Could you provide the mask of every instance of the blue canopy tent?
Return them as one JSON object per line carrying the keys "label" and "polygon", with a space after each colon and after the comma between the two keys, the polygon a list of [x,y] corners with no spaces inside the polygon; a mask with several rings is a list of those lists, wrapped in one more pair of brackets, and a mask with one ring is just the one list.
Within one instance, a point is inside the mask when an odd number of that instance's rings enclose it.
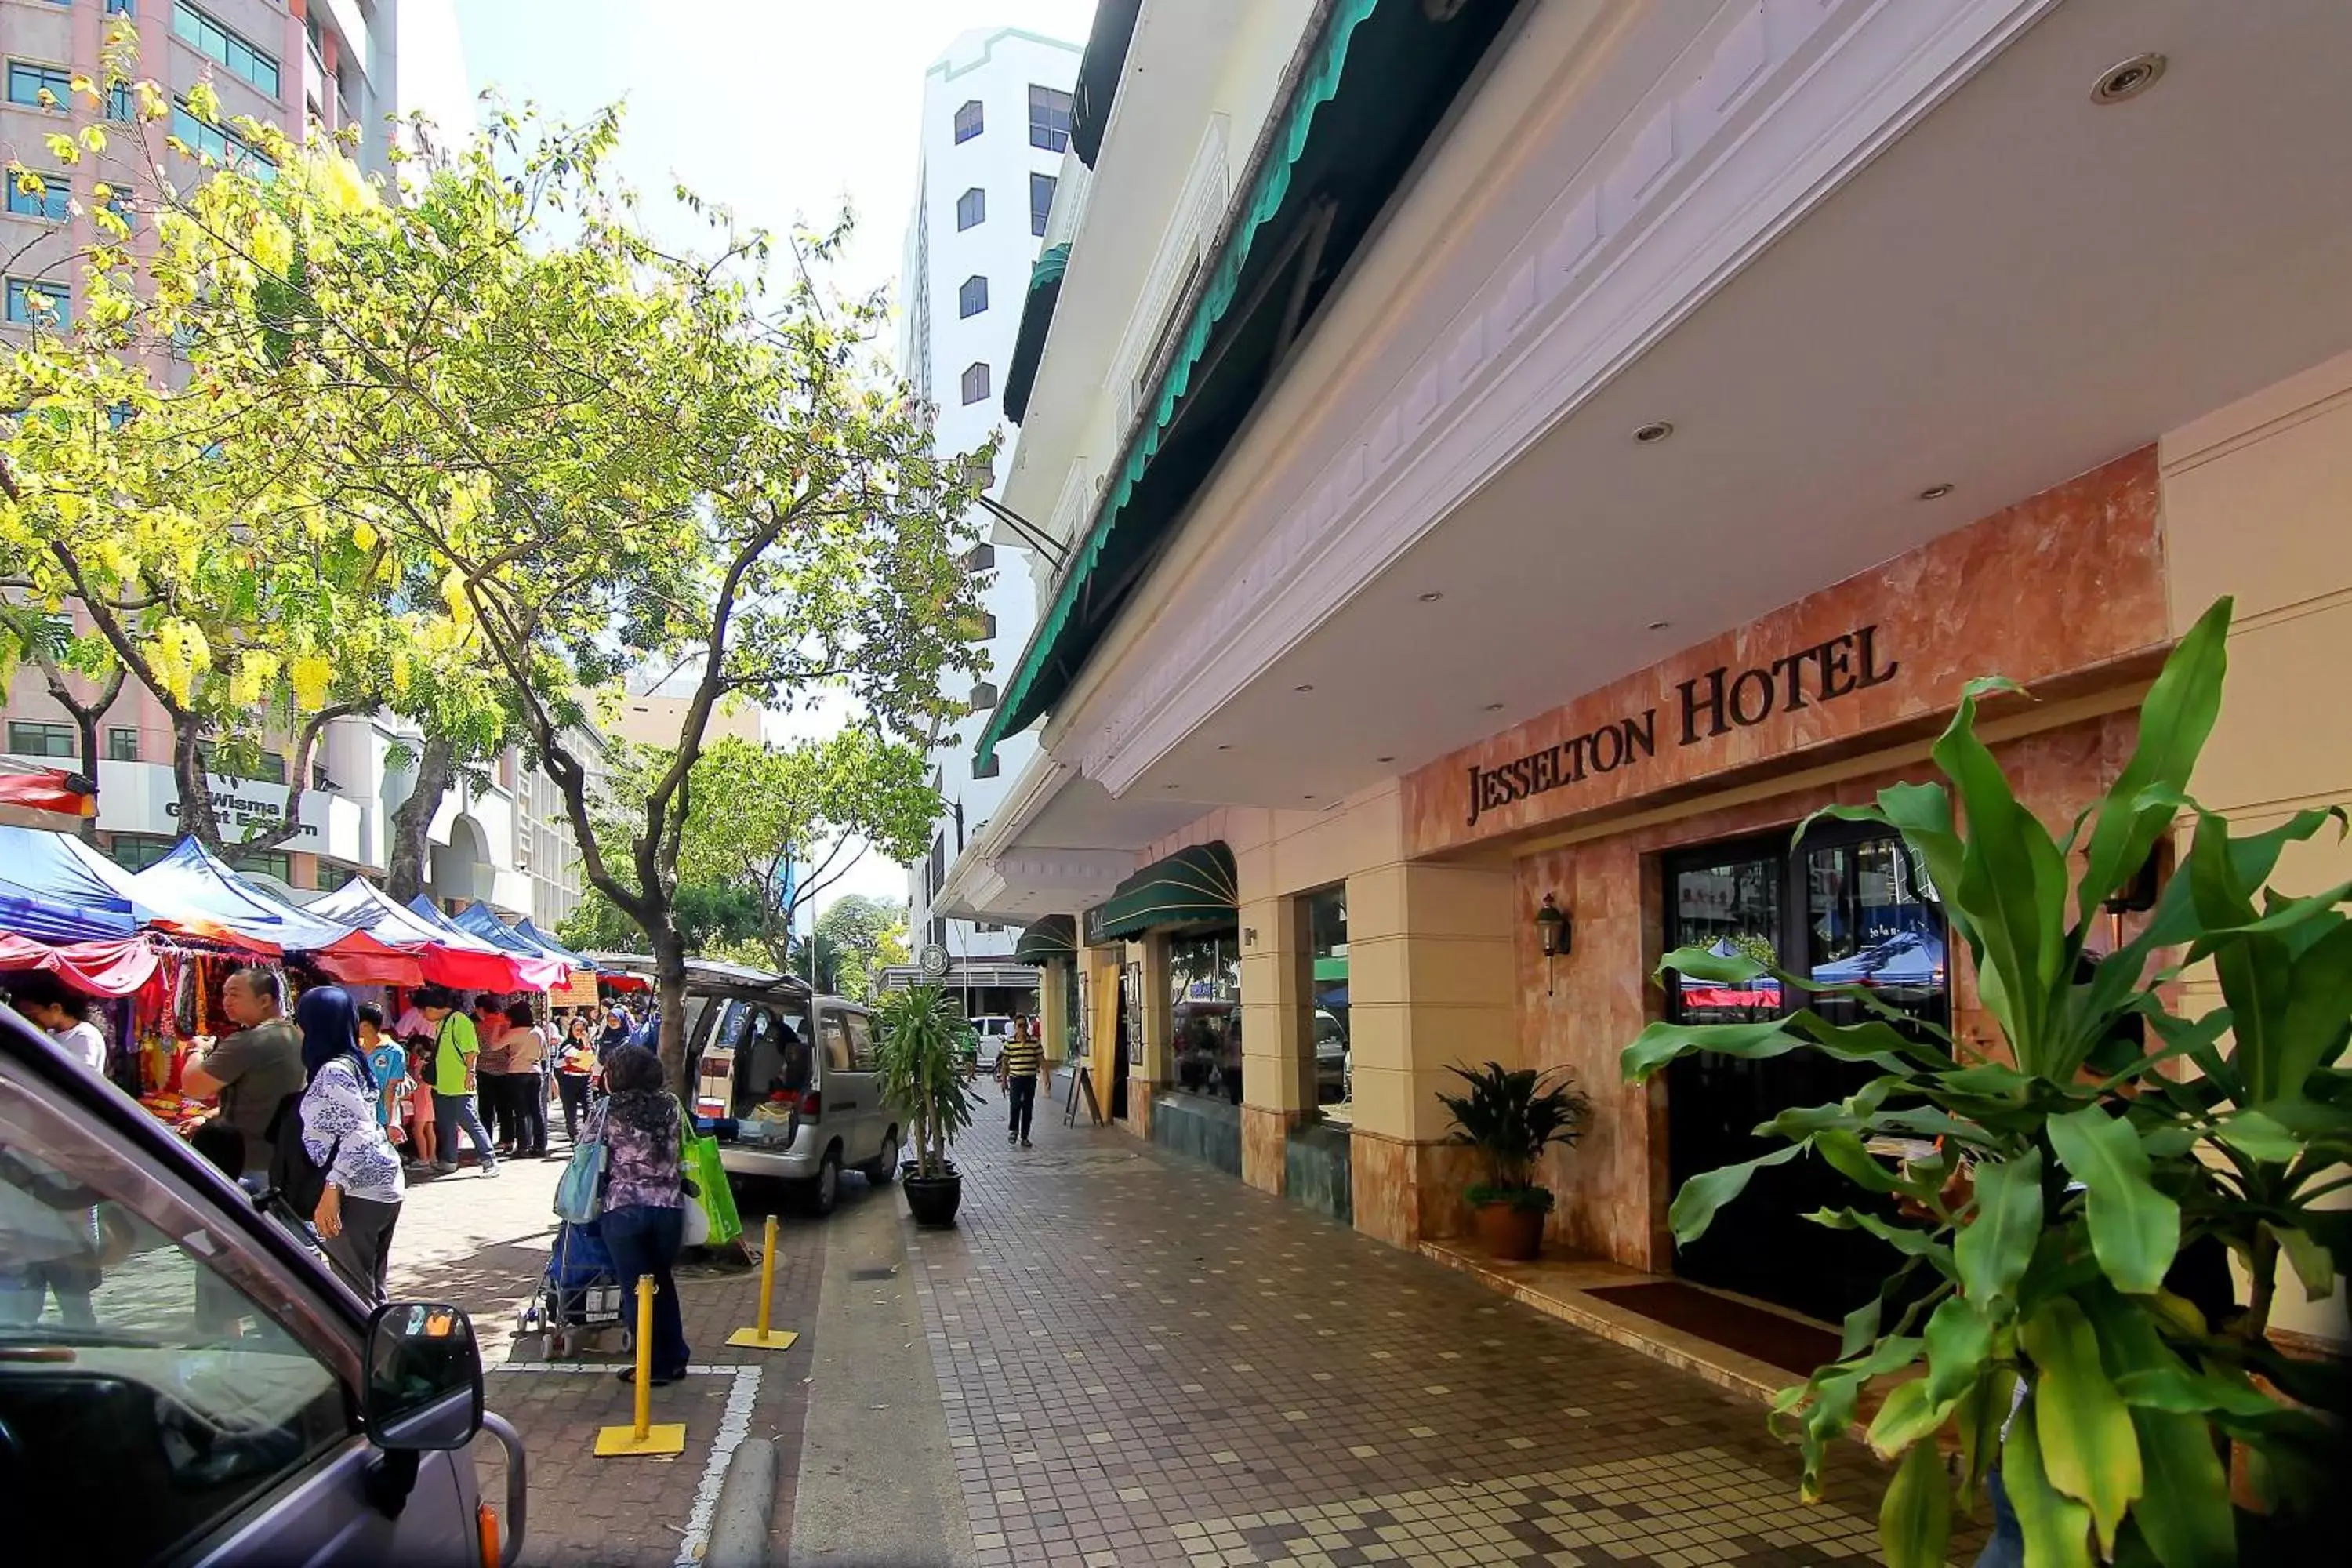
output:
{"label": "blue canopy tent", "polygon": [[1946,946],[1938,933],[1920,929],[1902,930],[1843,960],[1815,966],[1812,978],[1825,983],[1866,984],[1875,987],[1929,987],[1942,984],[1946,967]]}
{"label": "blue canopy tent", "polygon": [[130,875],[71,836],[47,831],[0,824],[0,930],[51,943],[122,939],[134,934],[141,924]]}
{"label": "blue canopy tent", "polygon": [[515,932],[536,944],[549,955],[561,959],[577,972],[593,973],[597,968],[591,961],[547,934],[526,916],[512,928]]}
{"label": "blue canopy tent", "polygon": [[512,952],[536,957],[551,957],[556,955],[544,950],[505,922],[485,904],[477,900],[449,918],[451,923],[458,929]]}
{"label": "blue canopy tent", "polygon": [[[527,988],[545,991],[562,984],[570,961],[541,949],[518,937],[485,906],[476,903],[454,918],[443,912],[426,895],[419,894],[409,902],[408,909],[431,925],[478,942],[487,942],[498,950],[515,955],[525,966],[521,976]],[[478,916],[488,922],[485,928],[468,917]]]}

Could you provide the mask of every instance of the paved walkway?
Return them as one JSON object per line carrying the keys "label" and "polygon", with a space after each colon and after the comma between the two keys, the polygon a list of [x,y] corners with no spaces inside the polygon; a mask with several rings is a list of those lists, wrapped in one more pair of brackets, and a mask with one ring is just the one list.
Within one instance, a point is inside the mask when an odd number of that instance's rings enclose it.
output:
{"label": "paved walkway", "polygon": [[[530,1563],[691,1563],[727,1453],[744,1434],[773,1436],[782,1447],[777,1549],[796,1564],[1461,1563],[1805,1564],[1872,1558],[1878,1475],[1859,1449],[1841,1457],[1822,1506],[1798,1501],[1795,1454],[1768,1437],[1759,1406],[1489,1293],[1472,1280],[1109,1131],[1040,1126],[1034,1151],[1008,1151],[994,1136],[992,1104],[961,1152],[967,1180],[959,1229],[915,1231],[896,1192],[850,1181],[832,1220],[784,1219],[776,1317],[805,1336],[785,1353],[735,1351],[722,1342],[754,1315],[756,1273],[700,1267],[682,1287],[698,1374],[656,1395],[656,1418],[688,1421],[688,1450],[677,1460],[592,1458],[595,1428],[628,1420],[628,1393],[606,1370],[525,1359],[491,1374],[491,1402],[525,1431],[532,1463]],[[465,1174],[419,1188],[399,1235],[396,1288],[467,1305],[499,1355],[544,1355],[533,1341],[510,1346],[512,1314],[546,1263],[555,1163],[515,1165],[497,1183]],[[759,1194],[744,1204],[756,1237]]]}

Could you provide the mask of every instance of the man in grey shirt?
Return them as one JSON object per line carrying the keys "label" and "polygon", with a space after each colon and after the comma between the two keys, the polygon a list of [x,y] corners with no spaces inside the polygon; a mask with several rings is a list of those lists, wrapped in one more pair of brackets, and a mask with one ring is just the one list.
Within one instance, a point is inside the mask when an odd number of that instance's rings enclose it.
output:
{"label": "man in grey shirt", "polygon": [[269,1171],[274,1152],[268,1135],[272,1119],[285,1096],[300,1093],[307,1084],[299,1030],[282,1016],[278,978],[271,971],[250,968],[233,973],[223,987],[223,1011],[240,1028],[218,1041],[200,1061],[190,1065],[183,1074],[183,1090],[194,1096],[218,1098],[221,1120],[243,1135],[246,1171]]}

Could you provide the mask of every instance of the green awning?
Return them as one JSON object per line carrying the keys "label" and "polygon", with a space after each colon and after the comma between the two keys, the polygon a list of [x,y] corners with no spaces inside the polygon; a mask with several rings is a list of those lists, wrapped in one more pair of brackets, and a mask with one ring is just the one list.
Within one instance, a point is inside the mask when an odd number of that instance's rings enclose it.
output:
{"label": "green awning", "polygon": [[1433,20],[1422,0],[1329,0],[1324,27],[1294,64],[1289,94],[1275,111],[1244,177],[1244,196],[1229,213],[1211,269],[1101,495],[980,739],[976,760],[987,766],[1001,741],[1041,719],[1073,684],[1280,367],[1303,324],[1311,319],[1514,9],[1514,0],[1472,0]]}
{"label": "green awning", "polygon": [[1014,963],[1042,966],[1051,962],[1074,960],[1076,953],[1076,932],[1074,921],[1070,916],[1056,915],[1046,917],[1025,928],[1017,941],[1013,954]]}
{"label": "green awning", "polygon": [[1143,868],[1121,882],[1109,899],[1086,914],[1087,942],[1092,945],[1129,938],[1151,929],[1232,923],[1238,919],[1237,876],[1233,854],[1224,843],[1218,841],[1185,848]]}
{"label": "green awning", "polygon": [[1141,0],[1099,0],[1071,91],[1070,142],[1081,162],[1090,170],[1095,164],[1124,69]]}
{"label": "green awning", "polygon": [[1003,405],[1007,419],[1016,425],[1024,420],[1038,366],[1057,301],[1071,247],[1066,242],[1043,250],[1034,267],[1003,385]]}

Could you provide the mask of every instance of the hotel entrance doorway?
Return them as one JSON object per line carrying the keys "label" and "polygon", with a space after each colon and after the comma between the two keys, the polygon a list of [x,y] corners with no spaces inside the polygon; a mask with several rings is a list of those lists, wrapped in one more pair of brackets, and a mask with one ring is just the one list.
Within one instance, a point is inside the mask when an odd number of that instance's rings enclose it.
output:
{"label": "hotel entrance doorway", "polygon": [[[1786,833],[1678,852],[1664,862],[1665,945],[1745,953],[1820,981],[1861,984],[1920,1024],[1949,1026],[1949,973],[1940,899],[1916,856],[1895,837],[1868,825],[1823,823],[1797,841]],[[1746,1191],[1697,1242],[1677,1250],[1675,1272],[1695,1281],[1732,1289],[1834,1323],[1874,1292],[1897,1257],[1864,1232],[1832,1230],[1801,1217],[1818,1208],[1857,1206],[1870,1199],[1814,1157],[1759,1171]],[[1855,1091],[1874,1070],[1802,1051],[1767,1060],[1741,1061],[1704,1054],[1679,1060],[1667,1070],[1669,1173],[1675,1191],[1691,1176],[1783,1146],[1753,1131],[1784,1110],[1833,1101]],[[1737,988],[1675,976],[1668,983],[1668,1016],[1684,1023],[1748,1023],[1781,1016],[1807,1003],[1768,976]],[[1854,1000],[1819,997],[1811,1005],[1832,1022],[1852,1022],[1863,1010]]]}

